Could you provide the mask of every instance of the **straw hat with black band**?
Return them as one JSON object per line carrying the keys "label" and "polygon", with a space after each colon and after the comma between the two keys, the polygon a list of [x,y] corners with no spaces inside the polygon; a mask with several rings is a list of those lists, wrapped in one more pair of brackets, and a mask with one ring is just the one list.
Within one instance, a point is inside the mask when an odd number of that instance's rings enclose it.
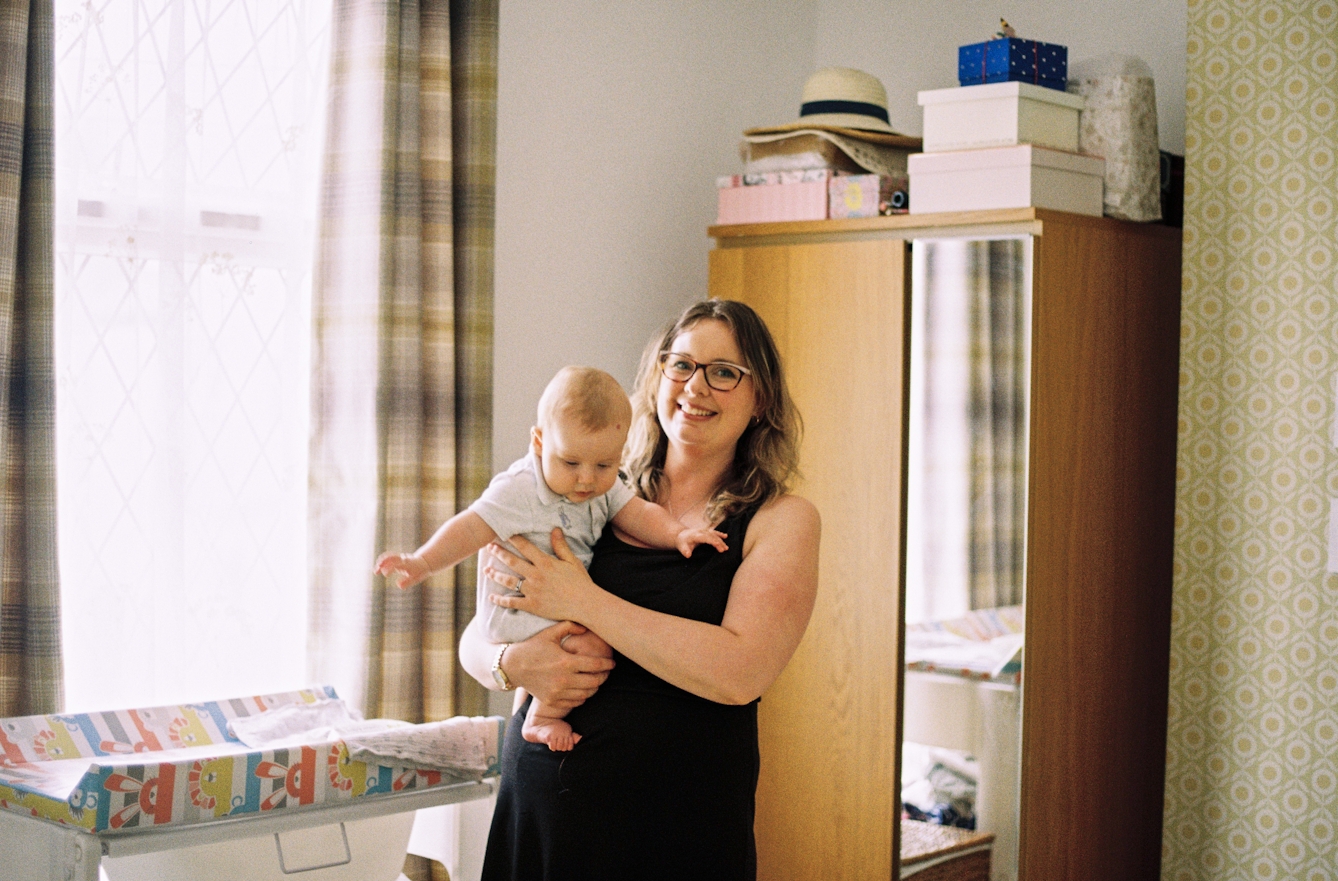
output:
{"label": "straw hat with black band", "polygon": [[744,138],[751,143],[769,143],[802,134],[816,135],[833,143],[863,167],[879,173],[905,173],[905,154],[922,149],[922,139],[897,133],[890,126],[885,87],[877,78],[865,72],[849,68],[829,67],[816,72],[805,82],[799,119],[782,125],[751,128],[744,131]]}

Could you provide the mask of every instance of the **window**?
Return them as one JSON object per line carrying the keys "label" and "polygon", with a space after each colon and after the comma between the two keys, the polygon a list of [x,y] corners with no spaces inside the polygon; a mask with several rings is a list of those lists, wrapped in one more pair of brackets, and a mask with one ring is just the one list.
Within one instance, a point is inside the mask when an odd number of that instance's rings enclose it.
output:
{"label": "window", "polygon": [[56,0],[56,320],[58,516],[67,706],[72,711],[170,703],[306,685],[306,456],[311,274],[328,62],[330,0]]}

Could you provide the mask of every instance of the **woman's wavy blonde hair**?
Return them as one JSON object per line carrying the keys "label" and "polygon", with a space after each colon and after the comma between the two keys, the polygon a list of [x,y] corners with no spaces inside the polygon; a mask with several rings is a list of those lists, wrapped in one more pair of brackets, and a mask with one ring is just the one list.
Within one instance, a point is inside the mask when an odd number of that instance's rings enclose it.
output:
{"label": "woman's wavy blonde hair", "polygon": [[766,325],[752,308],[738,301],[710,299],[692,305],[644,350],[632,395],[634,412],[624,467],[639,492],[647,499],[657,501],[663,488],[667,438],[658,419],[656,400],[660,382],[666,381],[659,370],[659,360],[679,335],[702,321],[719,321],[730,329],[742,355],[743,365],[750,369],[758,408],[756,415],[737,442],[733,470],[708,503],[705,516],[712,524],[749,507],[759,506],[787,492],[799,475],[798,456],[803,422],[788,392],[777,347]]}

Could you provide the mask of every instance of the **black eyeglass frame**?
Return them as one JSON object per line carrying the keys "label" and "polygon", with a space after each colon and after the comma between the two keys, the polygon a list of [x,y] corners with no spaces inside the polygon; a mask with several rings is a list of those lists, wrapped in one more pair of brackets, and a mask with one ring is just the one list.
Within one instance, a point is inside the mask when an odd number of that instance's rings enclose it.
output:
{"label": "black eyeglass frame", "polygon": [[[698,370],[702,370],[707,385],[714,390],[727,392],[736,389],[744,379],[752,374],[752,370],[741,365],[726,361],[699,362],[692,358],[681,353],[673,352],[663,352],[659,358],[659,368],[663,376],[671,381],[685,383],[689,382]],[[725,366],[741,372],[738,380],[726,387],[721,387],[713,382],[709,368],[716,366]],[[672,359],[684,361],[693,365],[693,369],[683,378],[678,378],[669,374],[668,362]]]}

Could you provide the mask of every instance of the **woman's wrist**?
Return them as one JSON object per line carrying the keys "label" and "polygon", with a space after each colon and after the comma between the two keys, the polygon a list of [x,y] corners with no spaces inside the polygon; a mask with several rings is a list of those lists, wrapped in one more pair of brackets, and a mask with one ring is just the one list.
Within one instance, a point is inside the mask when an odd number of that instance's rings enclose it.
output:
{"label": "woman's wrist", "polygon": [[[505,681],[514,689],[523,688],[532,693],[538,691],[547,693],[542,654],[548,648],[542,641],[533,637],[513,643],[499,644],[493,654],[494,663],[500,658],[501,668],[498,672],[505,676]],[[494,683],[501,689],[501,679],[494,675]]]}
{"label": "woman's wrist", "polygon": [[495,652],[491,670],[494,683],[503,691],[511,691],[515,689],[516,685],[509,676],[504,666],[507,650],[512,648],[512,643],[504,643],[499,645]]}
{"label": "woman's wrist", "polygon": [[[499,672],[512,689],[525,687],[528,670],[526,664],[527,646],[528,640],[514,643],[499,644],[494,654],[494,662],[499,665]],[[494,680],[501,684],[500,680],[494,675]]]}

